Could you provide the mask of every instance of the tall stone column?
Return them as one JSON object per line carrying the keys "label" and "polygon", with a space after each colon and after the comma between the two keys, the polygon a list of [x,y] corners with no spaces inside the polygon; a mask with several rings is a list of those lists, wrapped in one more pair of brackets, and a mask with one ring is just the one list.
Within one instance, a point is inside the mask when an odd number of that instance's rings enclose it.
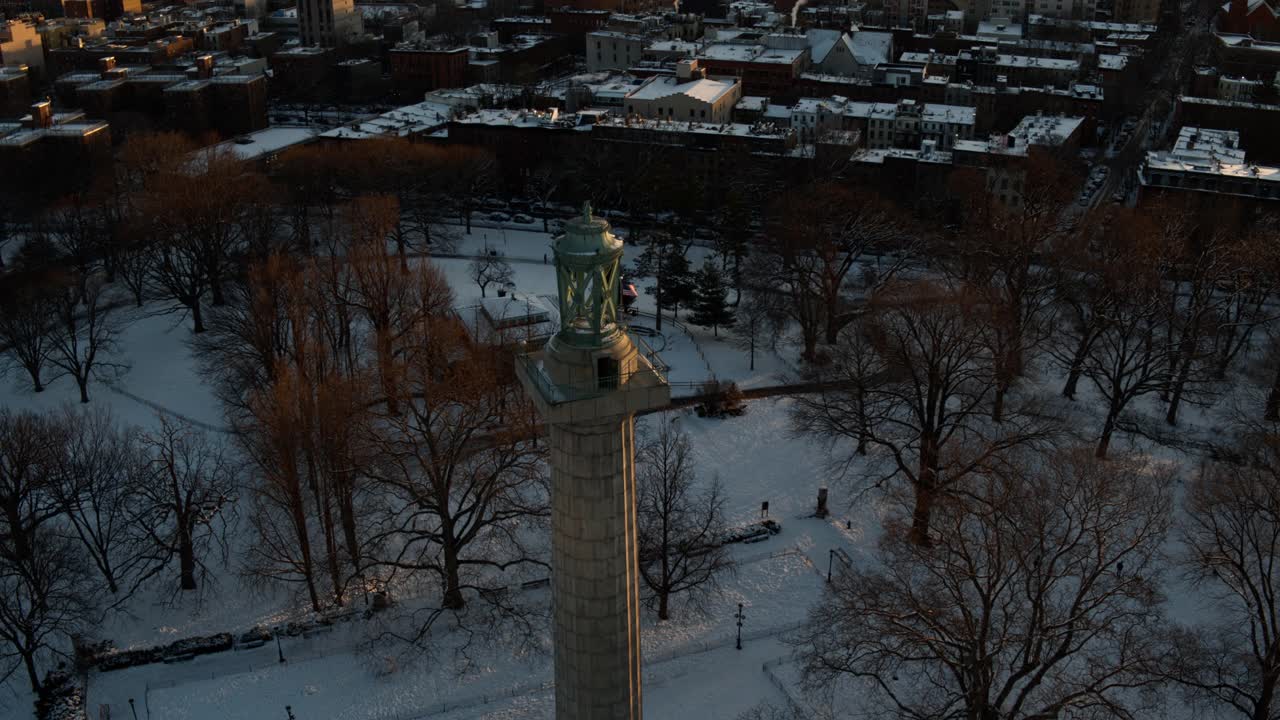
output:
{"label": "tall stone column", "polygon": [[555,700],[557,720],[642,720],[639,590],[634,432],[634,413],[670,404],[670,391],[656,358],[642,355],[617,318],[622,245],[602,219],[592,217],[588,206],[580,219],[571,220],[554,244],[559,295],[559,330],[542,349],[518,354],[515,371],[549,428],[552,476],[552,589],[554,609]]}
{"label": "tall stone column", "polygon": [[638,720],[642,717],[635,477],[634,459],[634,421],[630,415],[606,423],[550,426],[552,454],[552,524],[555,678],[556,720]]}

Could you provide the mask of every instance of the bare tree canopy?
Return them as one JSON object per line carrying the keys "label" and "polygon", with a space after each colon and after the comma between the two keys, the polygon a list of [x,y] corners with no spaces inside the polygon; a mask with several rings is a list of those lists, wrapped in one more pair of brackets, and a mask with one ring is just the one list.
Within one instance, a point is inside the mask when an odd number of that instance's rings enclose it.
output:
{"label": "bare tree canopy", "polygon": [[58,372],[57,376],[69,376],[76,382],[82,403],[89,402],[88,386],[91,379],[112,379],[127,366],[117,358],[120,349],[118,341],[123,325],[118,306],[119,300],[101,278],[94,277],[78,286],[66,285],[54,296],[52,303],[54,318],[49,335],[50,352],[48,361]]}
{"label": "bare tree canopy", "polygon": [[482,297],[487,297],[487,291],[491,284],[501,288],[513,282],[514,272],[507,259],[493,251],[471,261],[468,267],[468,272],[471,279],[482,290]]}
{"label": "bare tree canopy", "polygon": [[149,461],[136,440],[135,429],[119,426],[109,411],[100,407],[80,411],[67,407],[57,417],[65,431],[58,464],[59,476],[54,492],[73,533],[84,546],[88,559],[101,575],[109,591],[118,602],[128,598],[143,582],[162,568],[147,543],[145,528],[138,526],[136,496],[151,479]]}
{"label": "bare tree canopy", "polygon": [[[772,240],[755,255],[747,269],[749,285],[776,304],[778,314],[786,316],[799,327],[803,347],[802,358],[816,361],[818,341],[835,344],[840,330],[861,314],[861,297],[895,274],[912,250],[915,240],[903,219],[904,215],[877,194],[865,188],[852,189],[831,181],[795,189],[772,204],[767,229]],[[864,275],[863,269],[873,265],[877,269]]]}
{"label": "bare tree canopy", "polygon": [[136,499],[138,521],[148,537],[151,551],[162,565],[178,558],[179,590],[194,590],[198,588],[197,575],[208,576],[207,562],[215,551],[226,559],[226,529],[234,518],[236,489],[234,464],[222,441],[211,438],[184,421],[161,414],[158,427],[142,435],[141,441],[149,463],[150,480],[142,485]]}
{"label": "bare tree canopy", "polygon": [[1280,540],[1280,436],[1269,428],[1249,439],[1242,451],[1246,465],[1208,464],[1189,487],[1179,533],[1186,551],[1181,564],[1192,586],[1202,591],[1216,611],[1194,627],[1174,629],[1167,657],[1161,667],[1165,675],[1181,685],[1193,700],[1206,701],[1203,711],[1214,716],[1270,720],[1280,712],[1280,635],[1280,571],[1274,560]]}
{"label": "bare tree canopy", "polygon": [[1042,417],[1034,405],[1006,409],[1002,423],[993,423],[989,416],[993,393],[989,345],[984,330],[987,317],[980,296],[927,283],[893,283],[870,299],[866,320],[844,329],[829,367],[811,368],[806,377],[821,384],[818,392],[797,397],[793,417],[796,431],[815,434],[831,441],[836,464],[845,472],[857,455],[866,454],[868,446],[877,450],[888,469],[872,485],[891,479],[903,479],[915,492],[912,538],[923,544],[930,542],[930,517],[934,504],[969,475],[998,465],[1009,451],[1020,446],[1040,443],[1053,435],[1055,423]]}
{"label": "bare tree canopy", "polygon": [[508,371],[510,358],[494,348],[470,346],[457,324],[445,317],[419,323],[413,345],[420,349],[403,367],[406,400],[394,413],[387,405],[377,411],[369,441],[378,460],[372,470],[374,495],[369,545],[380,549],[370,566],[384,575],[416,575],[440,594],[440,605],[415,624],[410,641],[421,642],[443,610],[461,610],[474,594],[494,583],[494,572],[527,565],[546,566],[529,542],[528,528],[549,513],[543,452],[534,433],[536,416],[532,405],[514,385]]}
{"label": "bare tree canopy", "polygon": [[833,581],[832,591],[814,608],[799,648],[811,684],[852,681],[851,691],[867,696],[870,709],[912,719],[1006,718],[1010,720],[1072,716],[1145,718],[1143,689],[1156,681],[1146,670],[1157,649],[1161,597],[1160,549],[1170,517],[1169,476],[1158,468],[1130,458],[1103,463],[1078,450],[1006,466],[1003,473],[970,476],[964,484],[970,502],[940,502],[933,521],[946,542],[929,549],[909,541],[904,527],[888,527],[870,567],[855,567]]}
{"label": "bare tree canopy", "polygon": [[732,569],[732,561],[722,543],[725,529],[723,514],[724,494],[717,478],[700,489],[687,435],[674,424],[672,418],[664,414],[641,439],[637,452],[637,515],[640,573],[650,593],[650,603],[655,605],[660,619],[669,619],[671,599],[678,596],[686,598],[696,608],[718,591],[721,574]]}
{"label": "bare tree canopy", "polygon": [[0,678],[23,668],[33,691],[39,695],[43,688],[38,667],[51,656],[64,656],[69,638],[90,626],[95,609],[92,570],[84,564],[80,544],[59,532],[58,524],[62,511],[58,490],[62,469],[60,456],[66,436],[65,427],[51,417],[0,409],[0,642]]}

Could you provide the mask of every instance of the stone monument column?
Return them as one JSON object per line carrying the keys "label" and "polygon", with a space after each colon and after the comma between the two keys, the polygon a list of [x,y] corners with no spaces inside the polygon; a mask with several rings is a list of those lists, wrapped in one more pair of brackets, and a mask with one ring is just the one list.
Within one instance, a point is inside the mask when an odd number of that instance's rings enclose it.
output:
{"label": "stone monument column", "polygon": [[555,702],[557,720],[641,720],[642,712],[634,429],[634,413],[670,404],[670,391],[656,356],[641,352],[618,321],[622,245],[604,220],[592,216],[588,205],[580,217],[569,221],[554,245],[560,313],[559,330],[541,350],[519,355],[516,372],[548,425],[552,478],[552,591],[554,610]]}

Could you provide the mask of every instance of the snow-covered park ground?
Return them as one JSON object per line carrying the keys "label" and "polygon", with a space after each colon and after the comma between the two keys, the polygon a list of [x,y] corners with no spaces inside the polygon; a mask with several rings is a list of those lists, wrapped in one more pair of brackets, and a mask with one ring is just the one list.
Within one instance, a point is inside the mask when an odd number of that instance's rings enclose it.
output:
{"label": "snow-covered park ground", "polygon": [[[702,480],[718,477],[725,485],[729,523],[742,524],[758,519],[762,500],[771,502],[771,516],[783,522],[783,532],[768,541],[736,548],[737,571],[707,613],[681,612],[661,624],[649,613],[644,623],[645,705],[651,717],[695,716],[729,719],[762,700],[780,704],[786,699],[762,667],[785,659],[789,651],[780,638],[802,621],[824,585],[828,552],[834,546],[857,552],[875,533],[875,511],[864,506],[854,518],[806,519],[824,482],[822,450],[801,439],[790,439],[786,400],[754,401],[745,416],[728,420],[700,420],[689,410],[677,412],[679,424],[690,434]],[[177,664],[157,664],[89,676],[87,708],[91,717],[131,718],[130,697],[139,716],[159,720],[285,717],[285,705],[307,720],[370,720],[386,718],[535,718],[551,716],[549,630],[543,620],[541,648],[492,646],[468,653],[472,663],[461,671],[447,650],[417,659],[371,646],[367,621],[340,624],[334,632],[311,638],[285,638],[282,645],[220,653]],[[145,429],[155,424],[157,410],[178,414],[215,433],[225,428],[221,409],[192,356],[189,319],[150,305],[132,313],[119,346],[129,369],[110,384],[91,383],[91,402],[108,406],[119,421]],[[309,608],[286,593],[247,588],[237,573],[235,538],[229,558],[199,600],[143,592],[107,620],[99,634],[122,648],[149,646],[199,634],[234,632],[309,617]],[[755,370],[749,370],[746,354],[730,345],[728,334],[672,323],[667,316],[661,336],[649,339],[668,365],[672,382],[699,383],[714,375],[750,387],[778,384],[793,370],[785,359],[767,351],[757,353]],[[470,236],[458,229],[457,257],[434,259],[454,287],[458,307],[474,304],[481,294],[468,276],[469,257],[498,247],[512,262],[518,292],[554,294],[554,269],[543,261],[551,237],[540,232],[476,226]],[[16,374],[0,382],[0,405],[42,411],[78,402],[74,382],[62,377],[38,395],[29,391]],[[29,700],[20,680],[12,680],[10,694],[0,697],[0,714],[22,715]],[[745,608],[744,651],[734,650],[734,614],[740,602]],[[635,323],[654,326],[652,300],[642,294]],[[527,591],[525,601],[545,609],[550,597],[545,589]],[[695,267],[707,251],[693,248]],[[628,261],[637,253],[629,244]]]}
{"label": "snow-covered park ground", "polygon": [[[724,486],[729,524],[754,522],[765,500],[784,530],[765,542],[734,547],[737,571],[705,613],[681,612],[661,624],[646,610],[643,628],[645,710],[650,718],[732,719],[758,703],[804,702],[786,638],[822,594],[831,550],[842,549],[859,563],[875,545],[884,511],[871,495],[851,498],[847,485],[830,479],[824,448],[791,432],[790,399],[752,400],[744,417],[721,420],[699,418],[691,411],[674,411],[679,425],[689,434],[699,476],[705,483],[717,476]],[[549,633],[544,619],[531,648],[492,639],[467,651],[468,664],[459,664],[446,636],[430,656],[409,657],[386,642],[370,642],[372,623],[356,620],[312,638],[288,637],[281,644],[204,656],[185,663],[151,665],[89,676],[89,717],[130,718],[129,698],[146,720],[244,720],[286,717],[285,705],[301,720],[480,720],[553,717]],[[111,386],[91,384],[92,402],[109,406],[117,419],[143,428],[154,425],[157,409],[177,413],[217,433],[224,423],[219,403],[198,372],[189,344],[190,320],[149,307],[134,315],[120,343],[130,369]],[[310,608],[285,592],[250,589],[241,583],[232,546],[230,566],[224,566],[199,602],[154,593],[141,595],[105,623],[100,633],[121,648],[153,645],[199,634],[242,631],[308,617]],[[668,322],[651,344],[660,351],[673,383],[698,383],[712,376],[751,388],[780,384],[796,374],[790,358],[760,351],[754,371],[726,333]],[[532,294],[554,294],[556,278],[548,261],[550,236],[533,230],[476,226],[469,236],[457,228],[456,257],[435,258],[454,289],[459,308],[474,304],[481,294],[468,275],[469,258],[497,248],[512,262],[516,290]],[[35,396],[13,374],[0,383],[0,406],[47,411],[78,399],[74,384],[64,377]],[[1092,392],[1084,386],[1076,403],[1062,407],[1085,442],[1100,422]],[[1214,407],[1187,410],[1180,431],[1188,436],[1212,436],[1218,428]],[[29,706],[21,680],[11,680],[12,693],[0,696],[0,717],[21,717]],[[1174,589],[1167,609],[1176,619],[1189,620],[1203,610],[1195,596]],[[822,521],[811,517],[818,487],[831,485],[833,516]],[[1168,462],[1192,465],[1196,459],[1145,443],[1137,447]],[[734,611],[745,606],[744,649],[734,650]],[[550,600],[545,588],[522,592],[522,601],[545,610]],[[637,323],[654,326],[652,299],[641,294]],[[1047,378],[1040,390],[1054,396],[1061,379]],[[695,246],[690,257],[696,268],[708,251]],[[1132,438],[1117,438],[1117,449],[1129,449]],[[627,245],[628,262],[639,251]]]}

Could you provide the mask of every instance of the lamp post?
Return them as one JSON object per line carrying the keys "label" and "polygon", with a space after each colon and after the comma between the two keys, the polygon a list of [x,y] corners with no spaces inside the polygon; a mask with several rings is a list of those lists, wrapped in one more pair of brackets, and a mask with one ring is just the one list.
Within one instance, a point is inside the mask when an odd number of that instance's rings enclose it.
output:
{"label": "lamp post", "polygon": [[137,716],[134,698],[128,698],[128,703],[130,707],[133,718],[137,720]]}
{"label": "lamp post", "polygon": [[737,651],[742,649],[742,639],[741,635],[744,617],[743,610],[743,603],[738,603],[738,610],[736,616],[737,634],[736,647]]}
{"label": "lamp post", "polygon": [[282,664],[286,662],[285,658],[282,651],[282,647],[278,629],[275,633],[275,638],[277,643],[278,657],[278,662]]}
{"label": "lamp post", "polygon": [[827,578],[827,583],[830,583],[832,579],[832,570],[834,554],[835,551],[834,548],[829,549],[829,562]]}
{"label": "lamp post", "polygon": [[287,720],[297,720],[292,712],[290,705],[286,705]]}

